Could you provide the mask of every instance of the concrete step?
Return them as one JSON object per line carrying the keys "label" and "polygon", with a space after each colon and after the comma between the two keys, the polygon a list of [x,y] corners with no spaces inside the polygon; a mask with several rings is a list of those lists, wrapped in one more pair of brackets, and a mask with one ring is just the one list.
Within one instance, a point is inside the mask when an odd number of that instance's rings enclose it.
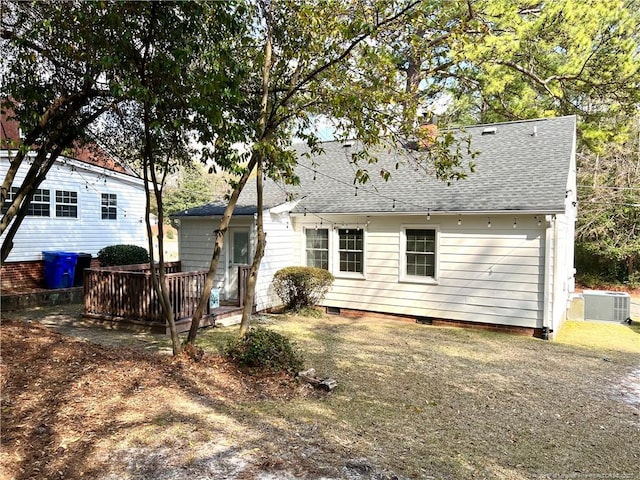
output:
{"label": "concrete step", "polygon": [[238,315],[234,315],[222,318],[216,319],[215,325],[217,326],[224,327],[230,326],[237,325],[241,323],[242,315],[240,314]]}

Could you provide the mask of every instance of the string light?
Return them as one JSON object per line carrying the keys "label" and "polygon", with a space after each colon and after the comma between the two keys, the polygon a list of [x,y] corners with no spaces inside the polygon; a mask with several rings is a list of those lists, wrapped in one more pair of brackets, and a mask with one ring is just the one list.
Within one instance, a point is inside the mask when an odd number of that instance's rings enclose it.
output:
{"label": "string light", "polygon": [[490,217],[488,217],[488,221],[487,226],[489,228],[491,228],[491,221]]}
{"label": "string light", "polygon": [[457,221],[457,225],[460,226],[462,222],[460,214]]}
{"label": "string light", "polygon": [[513,227],[514,229],[517,228],[517,220],[514,216],[514,220]]}
{"label": "string light", "polygon": [[430,221],[431,218],[430,209],[428,209],[427,217],[427,221]]}

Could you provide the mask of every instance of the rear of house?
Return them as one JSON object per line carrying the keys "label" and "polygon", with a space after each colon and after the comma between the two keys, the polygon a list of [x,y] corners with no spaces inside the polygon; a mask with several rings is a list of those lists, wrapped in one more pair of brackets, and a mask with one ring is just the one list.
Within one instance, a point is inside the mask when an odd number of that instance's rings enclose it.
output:
{"label": "rear of house", "polygon": [[[399,315],[430,323],[447,322],[457,324],[510,329],[545,337],[554,335],[564,319],[570,293],[573,289],[573,240],[576,215],[575,158],[575,117],[555,118],[468,127],[463,132],[471,138],[471,149],[478,152],[475,172],[450,186],[434,180],[412,149],[382,149],[374,154],[378,163],[369,167],[371,183],[355,186],[353,180],[356,167],[352,160],[358,144],[323,143],[324,153],[308,160],[303,147],[299,147],[299,187],[266,184],[266,214],[267,250],[261,267],[257,297],[258,310],[279,304],[270,287],[274,272],[287,265],[314,265],[331,271],[336,279],[323,304],[329,312],[358,315],[366,312]],[[218,273],[218,284],[228,296],[234,295],[233,270],[239,262],[248,262],[253,248],[255,233],[255,194],[249,189],[243,193],[225,245],[225,252]],[[181,260],[192,269],[202,269],[212,252],[213,230],[225,204],[206,205],[179,215]],[[376,173],[377,168],[392,171],[391,180],[384,182]],[[296,201],[285,202],[291,195]]]}

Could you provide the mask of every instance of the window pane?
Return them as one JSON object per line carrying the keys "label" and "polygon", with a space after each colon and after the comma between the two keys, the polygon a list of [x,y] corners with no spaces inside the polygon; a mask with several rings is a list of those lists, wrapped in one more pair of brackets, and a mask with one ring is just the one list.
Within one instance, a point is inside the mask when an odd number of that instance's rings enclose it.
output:
{"label": "window pane", "polygon": [[307,248],[322,249],[328,249],[328,229],[320,229],[318,230],[306,230],[306,244]]}
{"label": "window pane", "polygon": [[10,205],[13,201],[18,191],[18,187],[11,187],[7,193],[7,196],[0,212],[0,213],[4,215],[7,212]]}
{"label": "window pane", "polygon": [[102,212],[102,219],[113,220],[117,219],[117,194],[102,194],[101,198]]}
{"label": "window pane", "polygon": [[343,272],[350,272],[363,273],[364,243],[364,237],[363,230],[359,229],[339,229],[339,270]]}
{"label": "window pane", "polygon": [[249,232],[244,232],[237,231],[233,233],[233,262],[236,264],[248,264],[248,254]]}
{"label": "window pane", "polygon": [[435,243],[435,230],[421,230],[409,229],[406,230],[407,248],[407,252],[429,252],[434,253]]}
{"label": "window pane", "polygon": [[73,218],[77,218],[77,192],[64,191],[56,190],[55,196],[56,204],[56,216],[59,217]]}
{"label": "window pane", "polygon": [[[36,189],[34,193],[26,214],[28,216],[33,216],[46,217],[50,216],[50,191],[47,189]],[[18,191],[18,187],[11,187],[7,195],[7,197],[0,213],[5,214],[8,210],[9,207],[17,195]]]}
{"label": "window pane", "polygon": [[435,230],[427,229],[406,229],[406,253],[405,257],[406,265],[406,275],[410,276],[427,277],[435,277]]}
{"label": "window pane", "polygon": [[306,250],[307,266],[328,269],[328,229],[305,229],[306,241]]}

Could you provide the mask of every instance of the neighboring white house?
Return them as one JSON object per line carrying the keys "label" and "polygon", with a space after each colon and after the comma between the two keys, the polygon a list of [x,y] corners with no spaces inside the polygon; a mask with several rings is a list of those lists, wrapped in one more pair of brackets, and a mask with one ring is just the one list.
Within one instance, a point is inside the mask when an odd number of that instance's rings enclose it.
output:
{"label": "neighboring white house", "polygon": [[[375,312],[412,317],[421,321],[452,321],[457,323],[521,328],[540,336],[553,336],[564,319],[573,282],[574,229],[576,214],[575,116],[471,126],[456,134],[471,136],[471,150],[478,152],[475,172],[449,186],[438,181],[416,164],[417,152],[408,148],[383,148],[376,152],[377,164],[354,166],[352,159],[358,144],[323,143],[324,154],[305,157],[306,148],[298,148],[300,186],[294,187],[265,183],[265,226],[267,245],[259,276],[256,302],[259,311],[279,304],[270,286],[274,272],[287,265],[308,265],[326,268],[337,278],[322,304],[332,313]],[[248,263],[254,246],[256,205],[254,188],[249,184],[239,199],[215,280],[226,298],[237,296],[237,265]],[[215,228],[226,203],[218,202],[191,209],[174,216],[180,223],[180,255],[185,271],[207,268],[211,257]],[[372,180],[365,185],[353,184],[357,168],[368,168]],[[384,182],[377,173],[381,168],[391,172],[391,178]]]}
{"label": "neighboring white house", "polygon": [[[96,255],[101,248],[115,244],[134,244],[147,248],[147,235],[144,221],[145,209],[145,194],[142,180],[131,174],[68,157],[60,157],[33,196],[28,212],[14,239],[14,246],[7,260],[2,266],[2,284],[4,288],[20,286],[28,268],[39,270],[43,251],[64,251]],[[5,209],[23,180],[29,165],[21,165],[5,205]],[[0,175],[3,179],[9,165],[9,160],[16,152],[0,149]],[[41,274],[26,275],[32,279]]]}

